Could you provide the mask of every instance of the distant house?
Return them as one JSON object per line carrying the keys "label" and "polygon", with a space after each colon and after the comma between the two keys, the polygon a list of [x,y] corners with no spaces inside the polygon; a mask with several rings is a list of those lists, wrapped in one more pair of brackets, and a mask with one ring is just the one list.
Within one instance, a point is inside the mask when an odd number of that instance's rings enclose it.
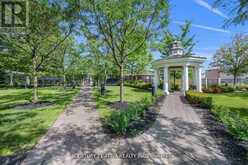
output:
{"label": "distant house", "polygon": [[[233,83],[234,79],[235,78],[231,75],[229,75],[220,71],[218,68],[211,68],[213,69],[209,69],[205,71],[205,75],[202,82],[205,84],[207,83],[208,84],[216,84]],[[237,79],[237,83],[240,84],[244,83],[248,83],[248,73],[238,77]]]}

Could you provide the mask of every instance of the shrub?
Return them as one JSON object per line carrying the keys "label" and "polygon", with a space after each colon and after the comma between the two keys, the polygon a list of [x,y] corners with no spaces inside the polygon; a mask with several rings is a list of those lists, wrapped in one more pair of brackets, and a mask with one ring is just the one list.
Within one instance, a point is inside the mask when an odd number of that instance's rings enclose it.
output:
{"label": "shrub", "polygon": [[240,86],[236,86],[236,90],[241,91],[246,91],[247,90],[247,86],[241,85]]}
{"label": "shrub", "polygon": [[190,102],[188,103],[195,104],[196,104],[203,108],[211,108],[213,104],[212,97],[209,96],[203,93],[191,91],[187,91],[189,92],[186,92],[186,99]]}
{"label": "shrub", "polygon": [[132,122],[144,116],[145,111],[147,110],[152,103],[153,101],[153,99],[149,98],[145,98],[138,102],[130,104],[126,110],[117,111],[113,111],[110,116],[108,116],[105,120],[105,125],[109,128],[110,128],[112,132],[119,135],[123,135],[127,133],[128,129],[128,128]]}
{"label": "shrub", "polygon": [[220,106],[214,106],[211,111],[228,127],[232,134],[233,134],[241,139],[246,140],[248,140],[248,120],[247,122],[244,118],[240,117],[240,113],[236,111],[232,111],[232,110],[226,107]]}
{"label": "shrub", "polygon": [[191,90],[196,90],[197,89],[196,85],[192,85],[192,83],[189,88]]}
{"label": "shrub", "polygon": [[233,87],[229,86],[221,86],[213,85],[208,88],[204,88],[203,91],[205,93],[216,93],[229,92],[233,92],[235,89]]}
{"label": "shrub", "polygon": [[234,90],[234,88],[230,86],[221,86],[222,91],[225,92],[233,92]]}
{"label": "shrub", "polygon": [[133,87],[136,88],[143,89],[147,90],[152,88],[152,84],[150,83],[145,83],[144,81],[140,80],[127,80],[129,81],[125,81],[125,86]]}

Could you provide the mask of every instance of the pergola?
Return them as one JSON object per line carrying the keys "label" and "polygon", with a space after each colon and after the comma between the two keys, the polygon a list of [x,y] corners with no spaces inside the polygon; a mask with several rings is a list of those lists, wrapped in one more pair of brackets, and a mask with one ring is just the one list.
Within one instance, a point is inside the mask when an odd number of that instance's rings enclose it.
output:
{"label": "pergola", "polygon": [[169,80],[169,69],[172,68],[182,68],[183,70],[181,91],[185,93],[185,92],[189,90],[189,67],[193,68],[194,81],[193,82],[196,87],[197,92],[202,92],[202,80],[201,76],[202,70],[202,65],[206,59],[205,57],[192,56],[188,56],[184,55],[182,47],[180,42],[179,41],[175,41],[172,45],[171,47],[170,54],[167,58],[154,61],[152,64],[154,71],[154,77],[153,81],[155,89],[156,90],[157,90],[159,83],[159,76],[160,78],[159,70],[162,68],[164,72],[163,75],[164,80],[163,82],[163,86],[165,94],[169,95],[169,85],[170,87]]}

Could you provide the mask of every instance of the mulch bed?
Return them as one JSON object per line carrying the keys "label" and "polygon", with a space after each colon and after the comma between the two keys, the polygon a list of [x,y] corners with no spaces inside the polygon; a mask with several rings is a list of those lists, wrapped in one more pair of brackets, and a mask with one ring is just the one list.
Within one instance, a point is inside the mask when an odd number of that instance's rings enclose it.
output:
{"label": "mulch bed", "polygon": [[248,144],[235,138],[228,130],[225,126],[224,124],[217,120],[213,113],[210,112],[210,110],[204,109],[197,109],[196,111],[199,115],[202,121],[210,133],[213,138],[215,139],[216,143],[222,152],[230,162],[231,164],[238,165],[247,165],[248,163]]}
{"label": "mulch bed", "polygon": [[[157,111],[161,108],[162,104],[162,100],[163,101],[165,96],[160,96],[151,107],[144,111],[144,113],[140,118],[136,120],[131,122],[129,127],[126,129],[128,129],[127,134],[123,135],[117,135],[111,132],[109,129],[105,128],[104,127],[104,132],[108,134],[113,138],[131,138],[139,135],[143,133],[149,129],[153,125],[156,120],[158,116],[159,111]],[[126,110],[128,106],[128,102],[122,102],[124,103],[117,102],[113,102],[115,103],[109,103],[110,106],[115,110]]]}
{"label": "mulch bed", "polygon": [[42,102],[32,103],[27,103],[18,105],[14,107],[16,111],[17,110],[30,110],[38,108],[46,108],[53,105],[54,103],[46,101],[40,101]]}
{"label": "mulch bed", "polygon": [[129,103],[127,102],[122,102],[122,103],[118,101],[116,102],[109,102],[108,104],[112,109],[117,110],[126,110],[128,107]]}

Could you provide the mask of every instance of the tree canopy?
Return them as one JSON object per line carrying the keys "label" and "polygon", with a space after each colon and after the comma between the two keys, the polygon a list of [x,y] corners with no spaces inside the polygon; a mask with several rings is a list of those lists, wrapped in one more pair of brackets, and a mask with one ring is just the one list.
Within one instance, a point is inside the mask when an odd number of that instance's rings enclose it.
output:
{"label": "tree canopy", "polygon": [[247,73],[248,69],[248,36],[239,34],[235,36],[232,42],[223,46],[218,50],[217,51],[213,58],[212,66],[220,68],[220,70],[228,74],[230,74],[234,76],[234,85],[236,85],[237,80],[237,76],[239,76],[243,74],[243,73]]}
{"label": "tree canopy", "polygon": [[214,4],[214,7],[221,7],[226,10],[229,14],[230,17],[227,20],[225,24],[225,26],[229,26],[231,24],[237,25],[239,24],[243,24],[247,23],[248,19],[248,1],[246,0],[216,0]]}
{"label": "tree canopy", "polygon": [[168,31],[166,31],[164,36],[160,42],[159,43],[155,43],[155,49],[156,49],[162,54],[161,57],[163,58],[167,58],[165,57],[169,56],[171,43],[172,44],[175,41],[181,41],[184,52],[184,55],[188,56],[193,54],[192,53],[193,49],[195,45],[194,36],[190,36],[189,34],[191,29],[191,23],[187,21],[186,21],[184,25],[180,25],[180,33],[178,34],[173,34],[172,32]]}

